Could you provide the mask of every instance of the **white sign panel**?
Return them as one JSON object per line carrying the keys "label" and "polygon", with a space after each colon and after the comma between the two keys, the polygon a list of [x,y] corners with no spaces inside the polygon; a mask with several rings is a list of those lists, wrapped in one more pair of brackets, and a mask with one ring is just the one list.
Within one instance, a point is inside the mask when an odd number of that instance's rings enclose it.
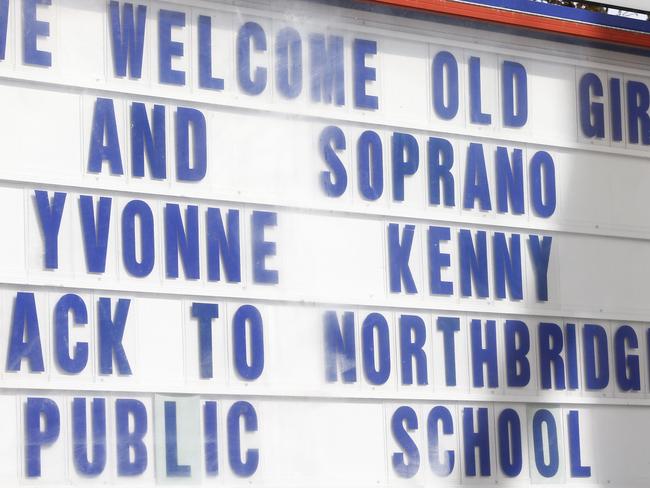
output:
{"label": "white sign panel", "polygon": [[2,486],[71,486],[80,484],[332,487],[455,486],[645,486],[650,475],[646,457],[650,409],[650,223],[649,219],[650,83],[646,57],[526,37],[311,2],[132,2],[93,0],[0,0],[0,206],[3,210],[0,261],[0,479]]}

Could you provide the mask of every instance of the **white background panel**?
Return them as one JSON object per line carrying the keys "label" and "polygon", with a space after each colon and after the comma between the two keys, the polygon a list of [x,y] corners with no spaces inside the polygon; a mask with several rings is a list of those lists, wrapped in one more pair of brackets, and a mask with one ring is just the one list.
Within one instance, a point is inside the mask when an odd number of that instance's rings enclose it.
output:
{"label": "white background panel", "polygon": [[[55,64],[61,72],[76,76],[86,76],[92,79],[99,80],[106,76],[105,63],[106,58],[103,54],[110,39],[103,35],[106,24],[103,13],[103,6],[100,1],[92,4],[83,0],[62,0],[55,3],[58,11],[56,26],[58,30],[56,37],[58,41],[55,52],[62,54],[56,57]],[[80,39],[95,39],[94,42],[79,42]],[[43,50],[46,46],[42,47],[39,41],[39,48]],[[78,59],[83,59],[84,63],[79,63]],[[43,8],[38,10],[47,10]]]}
{"label": "white background panel", "polygon": [[[38,48],[52,53],[53,67],[29,66],[23,60],[23,1],[10,0],[5,59],[0,60],[2,158],[0,182],[3,233],[0,260],[0,485],[35,486],[188,484],[275,487],[502,486],[646,487],[650,478],[646,459],[650,397],[647,306],[650,226],[647,217],[648,146],[630,143],[626,106],[621,107],[623,141],[614,141],[609,90],[614,77],[621,80],[623,106],[629,80],[649,84],[646,57],[442,22],[339,7],[324,2],[251,0],[162,2],[142,0],[147,9],[141,79],[115,76],[112,55],[109,4],[106,0],[56,0],[36,8],[38,20],[48,22],[50,35],[38,37]],[[75,397],[107,399],[107,467],[94,479],[78,473],[74,460],[72,403]],[[166,179],[134,176],[130,112],[134,102],[165,106]],[[198,205],[200,279],[188,279],[179,263],[180,278],[168,278],[165,257],[165,204],[179,204],[184,221],[187,205]],[[206,208],[239,211],[241,282],[208,280]],[[147,468],[134,478],[117,476],[116,399],[140,400],[147,412]],[[181,182],[177,178],[175,119],[178,107],[198,108],[207,120],[207,175],[199,182]],[[61,413],[59,440],[42,449],[43,476],[35,480],[25,478],[25,406],[28,397],[51,397]],[[338,106],[311,101],[311,36],[341,36],[345,104]],[[155,263],[147,277],[137,278],[126,270],[123,254],[123,209],[133,200],[145,200],[153,214]],[[578,389],[544,388],[540,322],[557,323],[565,345],[559,356],[568,370],[568,324],[576,324]],[[99,298],[110,298],[113,317],[119,299],[131,300],[122,344],[133,374],[100,373]],[[87,170],[96,99],[113,99],[124,175],[110,175],[106,161],[98,175]],[[356,382],[326,381],[325,313],[353,316]],[[105,272],[88,272],[79,204],[80,195],[112,197]],[[24,325],[16,316],[16,295],[33,292],[45,372],[30,372],[25,359],[17,372],[9,367],[12,328]],[[460,296],[459,230],[486,231],[489,297]],[[237,368],[234,316],[246,305],[254,305],[262,319],[264,366],[259,379],[246,379]],[[493,233],[521,234],[523,300],[496,298]],[[251,479],[236,475],[229,460],[229,409],[243,400],[255,408],[259,431],[242,433],[242,449],[260,449],[260,463]],[[522,149],[525,214],[497,212],[496,148]],[[445,138],[453,146],[455,207],[429,205],[428,138]],[[244,22],[257,22],[265,31],[266,49],[252,52],[252,63],[266,69],[267,85],[260,95],[247,95],[238,82],[237,34]],[[465,408],[487,408],[490,454],[490,477],[467,476],[462,421]],[[432,59],[440,51],[451,51],[459,68],[459,111],[451,120],[443,120],[433,108]],[[471,320],[496,321],[498,387],[474,386]],[[428,465],[427,415],[436,404],[449,408],[455,429],[439,446],[455,450],[456,464],[449,478],[439,479]],[[416,225],[409,265],[418,293],[390,292],[388,225]],[[43,232],[33,191],[67,192],[59,237],[57,270],[45,269]],[[597,73],[604,86],[605,138],[586,138],[580,127],[578,86],[584,73]],[[536,468],[531,426],[534,412],[548,407],[558,428],[559,470],[550,480]],[[392,466],[392,456],[401,450],[390,421],[399,406],[413,407],[419,427],[409,433],[420,453],[420,468],[412,479],[402,479]],[[523,64],[527,72],[528,120],[523,128],[505,127],[502,67],[507,60]],[[530,337],[530,379],[526,387],[507,386],[506,320],[525,321]],[[538,151],[550,152],[555,164],[557,206],[551,218],[541,218],[533,209],[531,158]],[[171,28],[171,39],[182,44],[184,56],[172,58],[172,68],[186,73],[183,87],[160,82],[159,20],[162,9],[183,12],[186,26]],[[347,188],[339,198],[327,197],[320,180],[327,168],[319,138],[327,126],[339,126],[346,138],[345,149],[335,151],[347,173]],[[513,408],[521,419],[523,464],[520,475],[509,479],[500,467],[498,421],[506,408]],[[301,39],[301,91],[292,99],[280,93],[278,33],[294,28]],[[383,192],[374,202],[363,196],[359,164],[359,137],[371,129],[381,140]],[[469,143],[483,145],[492,210],[463,209]],[[266,268],[279,272],[279,284],[255,283],[252,216],[258,211],[277,212],[277,226],[264,230],[264,239],[277,244],[277,254],[266,258]],[[165,480],[164,401],[178,401],[180,461],[192,465],[190,480]],[[584,333],[587,323],[602,326],[606,333],[609,381],[603,389],[590,390],[585,383],[589,369]],[[404,180],[405,200],[395,201],[391,140],[400,132],[414,136],[419,149],[418,171]],[[441,270],[442,279],[454,283],[450,297],[429,294],[428,226],[449,227],[450,240],[439,245],[452,264]],[[354,44],[359,38],[376,42],[378,54],[366,56],[365,64],[376,71],[376,80],[366,82],[366,93],[379,99],[378,110],[355,108]],[[428,383],[417,385],[416,362],[403,354],[400,321],[409,314],[421,318],[426,336],[422,348]],[[216,304],[219,314],[212,322],[212,378],[201,378],[199,323],[190,311],[194,302]],[[224,90],[202,89],[199,82],[198,15],[212,18],[212,75],[224,80]],[[535,270],[527,240],[530,234],[553,237],[548,276],[548,302],[536,298]],[[88,324],[70,324],[68,341],[57,340],[55,306],[66,293],[78,294],[87,309]],[[218,476],[205,474],[205,401],[217,401]],[[623,344],[630,376],[638,359],[640,391],[624,391],[619,379],[620,351],[615,339],[625,325],[631,326],[639,345]],[[568,417],[571,410],[579,411],[582,463],[592,469],[589,479],[572,479]],[[458,317],[459,330],[454,336],[456,386],[446,385],[444,336],[436,325],[441,317]],[[484,126],[471,122],[469,61],[480,57],[481,107],[492,121]],[[79,374],[65,373],[58,359],[60,346],[70,354],[79,341],[88,344],[88,363]],[[388,343],[363,344],[363,323],[371,313],[380,313],[388,326]],[[379,362],[380,347],[385,346],[391,370],[382,384],[373,384],[365,365]],[[415,384],[404,383],[404,362],[412,360]]]}
{"label": "white background panel", "polygon": [[26,260],[25,227],[24,213],[17,209],[26,204],[24,197],[24,191],[19,188],[4,188],[0,193],[0,204],[4,208],[16,209],[17,211],[7,212],[4,221],[6,228],[6,235],[11,237],[11,239],[6,239],[3,244],[5,252],[0,254],[1,266],[5,274],[11,274],[24,272]]}
{"label": "white background panel", "polygon": [[[394,114],[396,124],[401,123],[408,125],[413,122],[420,123],[426,123],[430,97],[430,85],[428,76],[430,72],[427,65],[427,47],[424,43],[402,40],[391,39],[381,44],[381,71],[394,73],[395,78],[391,79],[390,84],[386,85],[387,80],[381,78],[381,93],[391,92],[392,96],[381,106],[386,113]],[[395,86],[403,87],[408,89],[393,90]]]}
{"label": "white background panel", "polygon": [[0,465],[0,478],[3,483],[15,483],[20,472],[20,452],[15,448],[18,446],[22,431],[16,429],[16,424],[19,413],[19,405],[15,396],[3,394],[0,402],[2,415],[1,417],[3,437],[5,440],[0,447],[0,451],[5,462]]}
{"label": "white background panel", "polygon": [[9,136],[2,140],[6,153],[3,176],[17,173],[24,177],[29,176],[44,176],[44,170],[59,175],[63,181],[67,177],[78,177],[82,169],[79,163],[79,156],[81,148],[81,140],[79,136],[82,132],[80,114],[79,95],[57,90],[43,91],[27,85],[3,86],[0,98],[5,109],[12,117],[2,117],[0,124],[3,133]]}

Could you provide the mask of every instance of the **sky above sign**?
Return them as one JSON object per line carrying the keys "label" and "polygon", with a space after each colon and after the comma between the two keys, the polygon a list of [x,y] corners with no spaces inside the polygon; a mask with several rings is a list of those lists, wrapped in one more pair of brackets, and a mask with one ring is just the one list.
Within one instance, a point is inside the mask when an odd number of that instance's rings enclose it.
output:
{"label": "sky above sign", "polygon": [[650,4],[645,0],[611,0],[606,2],[601,2],[607,5],[615,8],[632,9],[638,10],[646,12],[650,9]]}

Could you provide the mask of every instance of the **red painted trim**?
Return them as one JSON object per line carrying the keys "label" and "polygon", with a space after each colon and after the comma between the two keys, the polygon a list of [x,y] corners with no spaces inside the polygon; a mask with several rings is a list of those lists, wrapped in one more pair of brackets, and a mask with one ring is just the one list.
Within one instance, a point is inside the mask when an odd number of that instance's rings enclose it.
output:
{"label": "red painted trim", "polygon": [[470,19],[533,29],[550,33],[568,35],[598,41],[602,41],[644,48],[650,48],[650,35],[613,28],[589,24],[585,24],[559,19],[553,19],[536,15],[510,11],[477,5],[463,4],[450,0],[360,0],[365,2],[382,4],[453,16],[462,17]]}

